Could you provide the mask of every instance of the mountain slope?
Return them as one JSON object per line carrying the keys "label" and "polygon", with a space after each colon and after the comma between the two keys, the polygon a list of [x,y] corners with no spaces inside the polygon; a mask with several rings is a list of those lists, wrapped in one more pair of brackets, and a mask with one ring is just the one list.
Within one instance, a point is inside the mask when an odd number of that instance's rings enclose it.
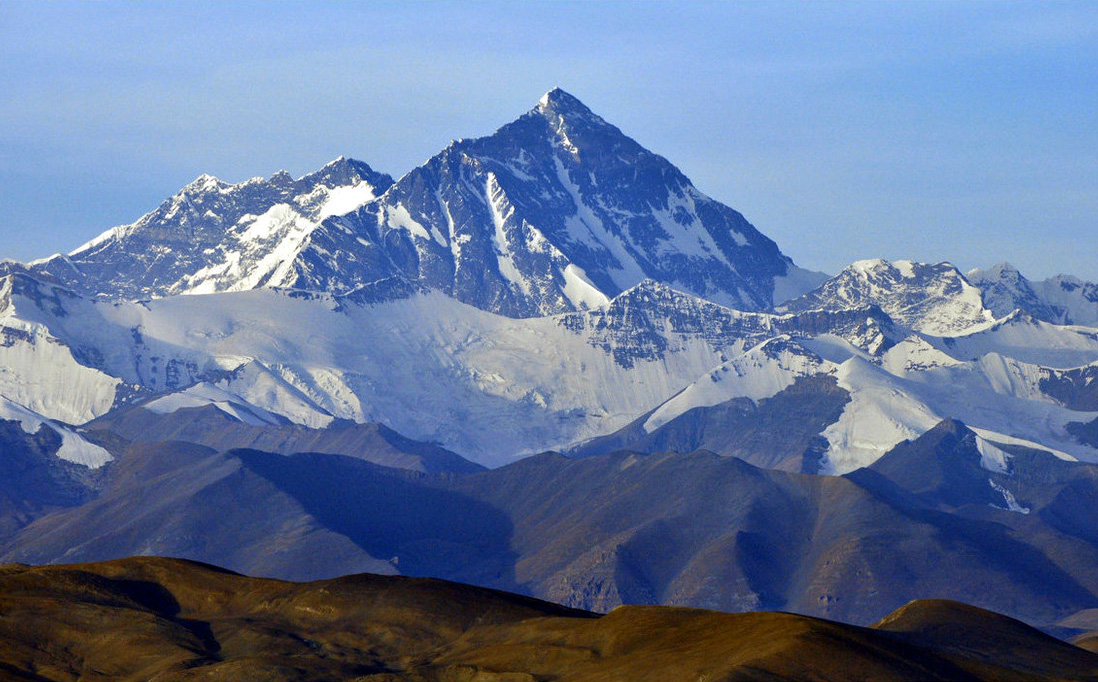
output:
{"label": "mountain slope", "polygon": [[471,473],[483,468],[452,452],[431,444],[413,441],[378,423],[362,424],[341,420],[322,428],[311,428],[298,424],[247,423],[212,404],[196,407],[187,407],[169,412],[157,412],[140,405],[115,411],[84,426],[86,430],[93,432],[102,430],[132,441],[152,442],[179,441],[202,445],[221,451],[243,448],[260,450],[286,455],[305,452],[346,455],[384,466],[423,472]]}
{"label": "mountain slope", "polygon": [[441,581],[365,575],[301,584],[250,578],[202,564],[148,557],[106,563],[48,567],[6,566],[0,576],[0,604],[9,616],[0,625],[4,643],[0,663],[13,679],[54,680],[88,679],[140,680],[249,679],[307,682],[336,679],[407,680],[411,682],[503,682],[701,679],[768,679],[1011,680],[1098,679],[1098,656],[993,613],[947,601],[913,602],[870,630],[782,613],[730,614],[662,607],[627,607],[601,617],[510,594]]}

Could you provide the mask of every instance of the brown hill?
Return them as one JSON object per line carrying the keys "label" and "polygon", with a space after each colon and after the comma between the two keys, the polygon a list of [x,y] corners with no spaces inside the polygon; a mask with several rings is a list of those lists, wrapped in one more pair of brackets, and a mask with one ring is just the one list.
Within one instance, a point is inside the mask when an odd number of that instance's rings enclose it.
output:
{"label": "brown hill", "polygon": [[359,575],[305,584],[250,578],[202,564],[180,560],[144,557],[94,564],[33,567],[10,564],[0,568],[0,671],[2,679],[46,681],[107,680],[258,680],[307,682],[325,680],[456,682],[504,682],[630,680],[852,680],[1098,680],[1098,657],[1002,616],[951,602],[914,602],[871,629],[783,613],[728,614],[671,607],[631,606],[602,617],[507,593],[431,579]]}

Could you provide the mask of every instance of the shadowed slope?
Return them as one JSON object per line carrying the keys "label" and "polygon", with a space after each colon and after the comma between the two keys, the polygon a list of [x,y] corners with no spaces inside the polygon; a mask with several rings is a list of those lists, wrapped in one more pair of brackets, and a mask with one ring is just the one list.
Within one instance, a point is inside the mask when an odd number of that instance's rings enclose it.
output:
{"label": "shadowed slope", "polygon": [[120,457],[101,496],[82,506],[43,518],[5,547],[4,559],[33,563],[100,560],[135,554],[164,554],[214,562],[252,573],[298,579],[312,579],[368,570],[381,573],[440,574],[440,565],[449,566],[447,577],[510,586],[509,521],[485,504],[424,484],[422,474],[378,466],[352,457],[308,454],[285,456],[251,450],[236,450],[220,453],[191,443],[135,443]]}
{"label": "shadowed slope", "polygon": [[132,441],[182,441],[206,446],[221,451],[237,448],[248,448],[287,455],[303,452],[335,454],[354,457],[385,466],[427,472],[449,472],[466,473],[483,470],[483,467],[439,446],[412,440],[379,423],[360,424],[340,419],[327,428],[317,429],[295,424],[271,425],[249,425],[238,420],[212,405],[194,408],[183,408],[171,413],[161,414],[139,407],[115,411],[90,423],[86,428],[107,430]]}

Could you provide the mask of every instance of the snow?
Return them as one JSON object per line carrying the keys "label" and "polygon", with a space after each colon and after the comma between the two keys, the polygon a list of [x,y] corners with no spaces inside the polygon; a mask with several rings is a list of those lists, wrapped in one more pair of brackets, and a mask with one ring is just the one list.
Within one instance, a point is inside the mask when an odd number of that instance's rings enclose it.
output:
{"label": "snow", "polygon": [[492,240],[495,247],[499,272],[505,279],[518,287],[521,291],[527,295],[531,293],[530,285],[514,262],[506,230],[507,220],[514,214],[514,209],[509,203],[494,173],[487,173],[486,190],[493,221],[494,229]]}
{"label": "snow", "polygon": [[[67,254],[70,257],[90,250],[99,245],[117,238],[121,233],[122,235],[128,226],[116,226],[105,231]],[[33,265],[37,263],[36,260],[28,265]]]}
{"label": "snow", "polygon": [[[798,377],[810,376],[832,368],[826,363],[809,351],[790,342],[789,337],[779,337],[757,345],[741,355],[726,362],[706,374],[655,410],[643,424],[644,431],[650,433],[692,409],[717,405],[738,397],[746,397],[756,401],[771,397],[793,384]],[[775,345],[781,347],[774,352]]]}
{"label": "snow", "polygon": [[892,374],[900,376],[937,367],[960,365],[961,362],[944,352],[940,351],[919,335],[913,335],[907,337],[884,353],[880,359],[881,366]]}
{"label": "snow", "polygon": [[773,301],[776,306],[807,293],[820,285],[830,277],[826,274],[805,269],[792,265],[788,265],[786,275],[777,277],[774,279]]}
{"label": "snow", "polygon": [[[73,356],[72,351],[49,332],[42,323],[9,318],[0,322],[0,334],[11,333],[10,344],[0,343],[0,394],[36,412],[67,423],[83,423],[107,412],[113,404],[119,379],[93,368],[82,365]],[[42,312],[28,306],[20,306],[22,316],[27,316],[31,312]]]}
{"label": "snow", "polygon": [[237,236],[234,245],[221,245],[218,255],[208,258],[209,264],[182,280],[179,293],[200,294],[251,289],[262,283],[268,286],[276,286],[285,282],[292,272],[293,262],[317,224],[302,215],[295,207],[285,203],[278,203],[259,216],[246,215],[229,231]]}
{"label": "snow", "polygon": [[185,408],[192,408],[213,405],[223,412],[244,423],[254,426],[276,425],[282,422],[272,414],[258,408],[245,406],[239,396],[207,383],[202,383],[151,401],[142,406],[145,410],[158,414],[169,414]]}
{"label": "snow", "polygon": [[325,428],[334,421],[334,417],[306,395],[285,380],[280,374],[257,361],[251,361],[236,369],[230,378],[219,382],[218,386],[229,391],[251,406],[270,414],[276,414],[288,419],[292,422],[313,428]]}
{"label": "snow", "polygon": [[[701,228],[699,220],[694,219],[694,225],[682,224],[675,215],[696,216],[696,208],[693,197],[690,192],[685,192],[683,196],[669,195],[667,209],[653,209],[652,215],[667,237],[656,248],[656,254],[678,253],[690,257],[703,258],[716,258],[732,269],[732,266],[716,244],[707,230]],[[732,231],[732,237],[739,246],[746,246],[748,242],[744,236],[738,232]]]}
{"label": "snow", "polygon": [[821,473],[840,475],[871,464],[902,441],[916,438],[940,422],[943,417],[907,391],[903,381],[859,357],[853,357],[840,365],[836,374],[839,386],[851,393],[851,399],[837,422],[829,426],[822,434],[830,445],[821,468]]}
{"label": "snow", "polygon": [[993,352],[1008,356],[1027,363],[1059,368],[1077,367],[1098,361],[1098,330],[1085,327],[1054,325],[1033,319],[1021,313],[1015,313],[985,328],[968,334],[941,339],[929,339],[933,344],[955,357],[966,359],[974,359]]}
{"label": "snow", "polygon": [[584,244],[590,248],[599,247],[613,258],[617,266],[607,268],[607,272],[620,291],[624,291],[645,279],[644,271],[633,256],[627,251],[622,241],[610,233],[601,220],[583,201],[579,188],[572,180],[560,159],[554,156],[554,162],[560,184],[570,196],[577,212],[566,218],[565,223],[570,239],[575,242]]}
{"label": "snow", "polygon": [[364,180],[353,185],[338,187],[328,190],[326,199],[314,217],[318,223],[328,217],[347,214],[375,198],[374,187]]}
{"label": "snow", "polygon": [[1012,456],[1007,453],[989,441],[977,435],[976,441],[977,449],[981,456],[981,466],[985,469],[989,471],[1006,474],[1010,472],[1010,467],[1009,462]]}
{"label": "snow", "polygon": [[893,264],[900,273],[905,279],[911,279],[915,278],[915,272],[914,265],[911,261],[905,260],[893,261]]}
{"label": "snow", "polygon": [[379,222],[386,221],[389,227],[395,229],[404,229],[416,237],[426,240],[432,238],[425,227],[412,218],[408,210],[402,204],[398,204],[386,206],[384,210],[378,214]]}
{"label": "snow", "polygon": [[1062,451],[1034,441],[1009,435],[970,425],[968,425],[970,429],[976,433],[980,438],[986,441],[992,440],[996,443],[1004,445],[1014,445],[1046,452],[1064,461],[1080,461],[1080,459]]}
{"label": "snow", "polygon": [[[151,367],[146,356],[174,357],[195,367],[196,377],[213,370],[235,370],[233,377],[216,385],[241,401],[302,424],[323,425],[335,417],[380,421],[412,438],[436,441],[486,464],[502,464],[526,453],[561,447],[615,430],[648,412],[652,429],[695,406],[712,405],[741,395],[756,400],[771,396],[800,376],[838,365],[836,376],[853,397],[838,422],[824,431],[829,443],[828,473],[841,473],[870,463],[900,441],[920,435],[945,417],[957,417],[999,443],[1023,440],[1077,459],[1098,460],[1098,451],[1078,443],[1066,433],[1065,423],[1098,417],[1057,406],[1039,391],[1040,367],[994,353],[964,362],[914,335],[877,359],[830,334],[800,343],[813,353],[769,353],[774,343],[743,350],[733,345],[715,346],[699,337],[664,330],[669,346],[660,356],[638,358],[631,369],[618,364],[611,353],[591,344],[591,326],[576,334],[553,317],[518,320],[494,315],[436,293],[335,312],[332,298],[303,299],[263,290],[158,300],[141,305],[92,305],[101,323],[74,325],[70,337],[94,341],[97,347],[119,349],[103,358],[108,371],[129,381],[163,379],[163,362]],[[140,328],[145,351],[136,359],[132,350],[132,328]]]}
{"label": "snow", "polygon": [[565,268],[562,273],[565,281],[564,294],[571,301],[573,305],[580,309],[589,309],[604,308],[609,305],[610,299],[602,292],[588,279],[584,270],[578,266],[570,263]]}
{"label": "snow", "polygon": [[1024,514],[1029,514],[1031,510],[1027,507],[1020,505],[1017,501],[1013,493],[1002,486],[989,479],[989,483],[992,488],[1003,495],[1006,507],[996,507],[1012,512]]}
{"label": "snow", "polygon": [[61,438],[62,442],[56,456],[61,459],[95,469],[111,461],[113,457],[103,448],[89,442],[72,430],[54,423],[45,417],[5,397],[0,394],[0,419],[18,421],[25,433],[34,434],[44,427],[56,432]]}

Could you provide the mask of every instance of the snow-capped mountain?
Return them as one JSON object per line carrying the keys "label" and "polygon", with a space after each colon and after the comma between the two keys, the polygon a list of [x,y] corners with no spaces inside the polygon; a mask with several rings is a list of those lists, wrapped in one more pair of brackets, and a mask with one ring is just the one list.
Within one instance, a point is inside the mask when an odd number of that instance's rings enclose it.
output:
{"label": "snow-capped mountain", "polygon": [[668,160],[648,151],[562,90],[547,92],[535,108],[489,137],[458,141],[396,182],[359,162],[342,159],[296,181],[284,173],[232,185],[204,175],[136,223],[112,229],[69,254],[31,264],[34,272],[49,275],[73,289],[112,297],[142,298],[271,287],[287,287],[340,295],[394,276],[434,289],[482,309],[518,318],[597,308],[644,279],[654,279],[699,296],[744,310],[764,310],[819,283],[823,276],[798,268],[736,211],[702,194]]}
{"label": "snow-capped mountain", "polygon": [[1001,263],[985,270],[975,269],[966,274],[969,281],[981,290],[985,304],[997,317],[1003,317],[1018,309],[1037,319],[1055,324],[1069,324],[1098,326],[1098,285],[1066,275],[1061,275],[1041,281],[1029,281],[1010,263]]}
{"label": "snow-capped mountain", "polygon": [[741,310],[764,310],[772,306],[776,285],[781,294],[808,289],[816,280],[814,274],[801,270],[737,212],[703,195],[667,160],[641,147],[569,94],[557,89],[546,94],[534,109],[486,138],[458,141],[401,179],[377,201],[325,225],[325,240],[314,239],[318,252],[302,254],[298,287],[336,292],[396,273],[481,308],[518,318],[595,308],[647,278]]}
{"label": "snow-capped mountain", "polygon": [[855,262],[814,290],[784,304],[781,309],[793,311],[820,309],[833,310],[868,304],[877,305],[896,321],[917,331],[940,336],[957,334],[991,322],[995,317],[984,306],[980,290],[975,287],[950,263],[926,264],[909,261],[890,262],[878,259]]}
{"label": "snow-capped mountain", "polygon": [[376,197],[392,184],[391,176],[375,172],[365,163],[340,157],[319,170],[296,180],[283,171],[268,179],[256,178],[233,185],[204,174],[135,223],[113,228],[66,255],[58,255],[30,264],[32,272],[49,276],[73,289],[112,298],[146,298],[188,293],[204,293],[284,285],[291,279],[290,265],[323,219],[347,212]]}

